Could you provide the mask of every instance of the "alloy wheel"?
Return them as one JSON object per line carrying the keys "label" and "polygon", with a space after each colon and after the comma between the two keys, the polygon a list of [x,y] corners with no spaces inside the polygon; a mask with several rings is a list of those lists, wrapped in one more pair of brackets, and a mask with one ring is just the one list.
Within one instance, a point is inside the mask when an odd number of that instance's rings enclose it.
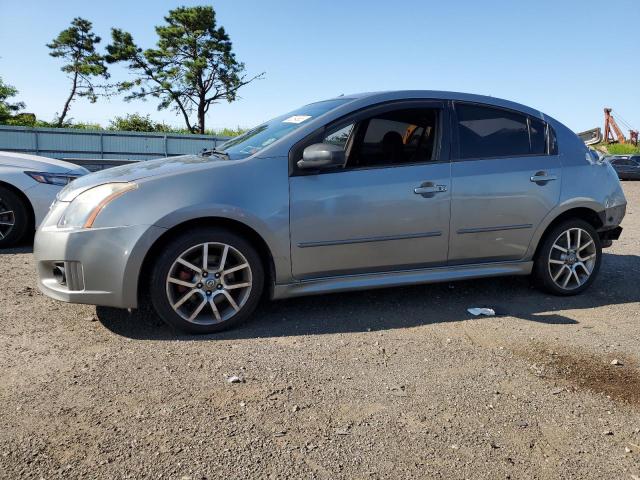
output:
{"label": "alloy wheel", "polygon": [[564,290],[572,290],[581,286],[589,280],[596,264],[597,258],[597,251],[595,242],[591,235],[585,229],[575,227],[565,230],[556,239],[550,251],[548,262],[549,273],[553,282],[560,288]]}
{"label": "alloy wheel", "polygon": [[169,302],[174,311],[186,321],[200,325],[211,325],[229,320],[240,311],[249,298],[252,286],[252,272],[249,262],[239,250],[227,244],[214,242],[199,244],[188,249],[178,256],[169,270],[166,280],[166,291]]}
{"label": "alloy wheel", "polygon": [[2,198],[0,198],[0,240],[3,239],[9,235],[13,229],[15,225],[15,214],[13,210],[6,204]]}

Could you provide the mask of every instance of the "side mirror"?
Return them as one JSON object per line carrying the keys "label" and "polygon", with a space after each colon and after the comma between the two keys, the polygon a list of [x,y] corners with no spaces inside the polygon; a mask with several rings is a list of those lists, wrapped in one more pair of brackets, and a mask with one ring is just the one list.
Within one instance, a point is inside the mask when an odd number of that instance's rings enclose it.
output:
{"label": "side mirror", "polygon": [[345,161],[345,153],[343,148],[332,144],[318,143],[306,147],[303,152],[303,159],[297,162],[297,166],[302,169],[319,169],[344,165]]}

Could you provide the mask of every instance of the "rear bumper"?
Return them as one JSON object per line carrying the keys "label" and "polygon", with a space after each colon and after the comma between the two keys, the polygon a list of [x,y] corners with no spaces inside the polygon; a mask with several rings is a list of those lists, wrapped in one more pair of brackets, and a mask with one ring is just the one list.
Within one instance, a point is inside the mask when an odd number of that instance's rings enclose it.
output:
{"label": "rear bumper", "polygon": [[603,231],[607,231],[615,228],[619,226],[623,219],[626,213],[626,200],[625,202],[614,206],[607,207],[599,214],[602,226],[599,230]]}
{"label": "rear bumper", "polygon": [[626,213],[626,202],[606,208],[600,214],[600,218],[603,226],[597,230],[602,243],[602,248],[609,248],[614,240],[618,240],[623,230],[620,225]]}
{"label": "rear bumper", "polygon": [[602,248],[607,248],[612,246],[614,240],[618,240],[622,232],[623,228],[619,226],[617,227],[606,230],[601,230],[598,232],[601,242]]}
{"label": "rear bumper", "polygon": [[[166,230],[155,226],[140,225],[134,226],[92,229],[73,231],[63,231],[53,228],[38,230],[34,243],[34,254],[38,276],[38,287],[45,295],[64,302],[91,304],[124,308],[136,308],[138,303],[137,294],[141,266],[147,252],[153,243]],[[67,278],[65,282],[60,282],[60,266],[64,269]]]}
{"label": "rear bumper", "polygon": [[612,229],[599,232],[599,235],[602,240],[607,240],[611,241],[619,239],[623,230],[623,228],[619,226]]}

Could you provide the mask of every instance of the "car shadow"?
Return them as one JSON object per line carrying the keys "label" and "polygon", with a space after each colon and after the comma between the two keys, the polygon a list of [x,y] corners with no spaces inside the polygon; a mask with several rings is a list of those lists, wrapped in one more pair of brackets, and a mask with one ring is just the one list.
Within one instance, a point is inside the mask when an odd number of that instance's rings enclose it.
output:
{"label": "car shadow", "polygon": [[33,245],[35,234],[35,232],[25,234],[25,237],[16,245],[12,247],[8,248],[0,248],[0,255],[19,254],[28,254],[33,253]]}
{"label": "car shadow", "polygon": [[19,245],[14,247],[8,248],[0,249],[0,255],[21,254],[28,254],[33,253],[33,245],[29,244],[30,245],[24,244],[26,245]]}
{"label": "car shadow", "polygon": [[388,330],[475,319],[481,321],[481,317],[475,317],[466,311],[471,307],[491,307],[500,315],[508,315],[522,320],[548,324],[576,325],[580,323],[564,312],[640,301],[640,291],[636,285],[640,264],[640,256],[605,254],[600,275],[588,291],[581,295],[566,297],[551,296],[534,288],[527,277],[504,277],[439,284],[431,284],[297,298],[272,302],[262,302],[251,320],[228,331],[211,335],[188,335],[170,329],[148,308],[130,311],[98,306],[96,310],[99,321],[113,333],[129,338],[143,340],[220,340],[328,334]]}

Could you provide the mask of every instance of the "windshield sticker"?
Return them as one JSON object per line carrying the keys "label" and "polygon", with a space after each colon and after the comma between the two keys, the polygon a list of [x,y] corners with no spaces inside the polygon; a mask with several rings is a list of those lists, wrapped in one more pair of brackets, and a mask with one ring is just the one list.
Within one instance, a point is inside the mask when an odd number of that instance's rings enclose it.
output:
{"label": "windshield sticker", "polygon": [[289,123],[298,124],[303,122],[307,120],[312,117],[309,115],[295,115],[283,120],[283,123]]}

